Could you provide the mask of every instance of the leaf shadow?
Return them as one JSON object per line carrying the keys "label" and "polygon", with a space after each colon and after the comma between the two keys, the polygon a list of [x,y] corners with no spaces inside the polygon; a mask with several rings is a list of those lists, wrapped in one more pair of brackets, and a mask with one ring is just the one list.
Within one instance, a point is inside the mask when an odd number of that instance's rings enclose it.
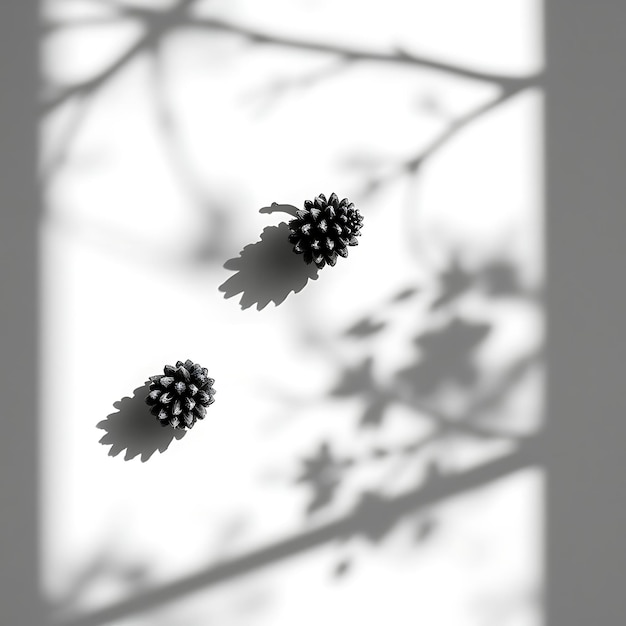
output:
{"label": "leaf shadow", "polygon": [[97,428],[106,431],[98,443],[111,446],[108,455],[114,457],[120,455],[125,451],[124,460],[128,461],[140,456],[141,462],[146,462],[153,456],[156,451],[163,453],[167,450],[174,439],[179,440],[184,437],[186,431],[163,426],[151,415],[145,402],[145,398],[149,391],[149,382],[134,390],[132,397],[124,397],[113,404],[117,411],[110,414],[103,420],[97,424]]}
{"label": "leaf shadow", "polygon": [[453,317],[446,325],[439,329],[423,331],[415,337],[414,342],[421,349],[422,355],[415,363],[399,372],[398,377],[410,384],[418,396],[429,397],[451,384],[456,384],[467,388],[472,387],[480,375],[480,371],[474,361],[474,354],[492,331],[492,326],[488,323],[469,322],[459,317]]}

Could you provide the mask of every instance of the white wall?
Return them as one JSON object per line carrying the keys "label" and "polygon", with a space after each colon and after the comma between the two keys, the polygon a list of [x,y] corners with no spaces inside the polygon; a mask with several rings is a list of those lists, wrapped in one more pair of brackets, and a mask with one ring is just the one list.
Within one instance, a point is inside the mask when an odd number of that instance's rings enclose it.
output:
{"label": "white wall", "polygon": [[[520,626],[541,624],[542,558],[542,473],[533,450],[541,427],[542,149],[541,28],[538,2],[349,2],[198,2],[174,14],[168,4],[47,1],[42,14],[55,25],[41,50],[47,111],[41,131],[44,210],[41,224],[43,345],[41,427],[44,585],[61,615],[87,616],[82,623],[149,624],[314,624],[325,622]],[[268,292],[280,301],[239,308],[240,294],[226,300],[220,288],[233,273],[222,265],[288,215],[258,211],[274,202],[301,205],[306,198],[334,191],[353,200],[366,217],[360,244],[297,293],[287,293],[290,278],[263,275],[265,256],[249,272],[248,297]],[[208,367],[219,393],[206,419],[177,441],[154,440],[171,433],[125,430],[122,418],[136,419],[142,402],[125,399],[166,364],[189,357]],[[346,536],[266,554],[265,549],[344,519],[352,520]],[[209,577],[215,566],[257,551],[266,556],[233,576]],[[304,463],[324,451],[353,463],[339,468],[323,457],[303,481]],[[166,30],[142,43],[156,11],[164,11]],[[333,496],[309,515],[306,507],[326,488]],[[415,492],[415,505],[399,512],[393,502]],[[419,490],[433,488],[434,497],[425,506]],[[365,509],[368,492],[382,508]],[[101,445],[108,428],[117,446]],[[192,581],[206,574],[206,586]]]}

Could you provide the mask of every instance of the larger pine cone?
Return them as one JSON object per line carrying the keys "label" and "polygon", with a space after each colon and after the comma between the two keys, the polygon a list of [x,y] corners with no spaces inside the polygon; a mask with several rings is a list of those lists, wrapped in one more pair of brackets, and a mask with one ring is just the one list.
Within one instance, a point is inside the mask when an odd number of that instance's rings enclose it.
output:
{"label": "larger pine cone", "polygon": [[308,200],[304,202],[304,210],[297,210],[297,217],[289,222],[290,235],[289,240],[294,246],[293,251],[299,254],[303,254],[304,261],[308,264],[313,262],[320,270],[327,264],[334,266],[338,256],[348,257],[348,246],[357,246],[363,219],[362,215],[348,199],[339,200],[336,194],[332,193],[328,200],[322,193],[312,201]]}
{"label": "larger pine cone", "polygon": [[175,366],[165,365],[164,374],[150,377],[150,391],[146,399],[146,403],[151,406],[151,413],[158,419],[162,426],[170,425],[174,428],[182,429],[194,427],[196,420],[205,418],[207,407],[214,402],[214,395],[216,391],[213,387],[214,379],[208,377],[208,370],[188,360],[184,362],[178,360]]}

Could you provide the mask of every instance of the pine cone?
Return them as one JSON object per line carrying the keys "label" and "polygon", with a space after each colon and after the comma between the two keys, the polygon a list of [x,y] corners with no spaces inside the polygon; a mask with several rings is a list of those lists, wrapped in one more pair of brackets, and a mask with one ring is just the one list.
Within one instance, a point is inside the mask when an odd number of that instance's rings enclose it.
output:
{"label": "pine cone", "polygon": [[214,402],[214,395],[216,391],[212,386],[215,380],[208,377],[208,370],[188,360],[184,362],[177,361],[176,366],[164,365],[164,375],[150,376],[150,391],[146,398],[146,403],[151,406],[150,412],[158,419],[162,426],[169,425],[179,429],[192,428],[197,419],[204,419],[207,407]]}
{"label": "pine cone", "polygon": [[297,217],[289,222],[290,235],[289,240],[294,246],[293,250],[298,254],[303,254],[304,260],[307,264],[314,263],[320,269],[327,264],[334,266],[338,256],[348,257],[348,246],[354,246],[358,244],[357,238],[361,233],[363,218],[360,213],[348,199],[339,200],[336,194],[332,193],[329,200],[322,194],[316,197],[314,201],[307,200],[304,204],[304,210],[297,210]]}

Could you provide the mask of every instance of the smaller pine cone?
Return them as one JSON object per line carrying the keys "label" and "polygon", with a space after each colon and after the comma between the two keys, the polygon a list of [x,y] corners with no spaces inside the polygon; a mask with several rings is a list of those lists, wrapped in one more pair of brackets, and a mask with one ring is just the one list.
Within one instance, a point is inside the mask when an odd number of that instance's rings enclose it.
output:
{"label": "smaller pine cone", "polygon": [[207,407],[213,403],[216,391],[212,386],[215,380],[208,377],[208,370],[188,360],[184,362],[178,360],[175,366],[165,365],[164,374],[150,377],[150,391],[146,398],[146,403],[151,407],[150,412],[158,419],[162,426],[169,425],[174,428],[183,429],[191,429],[197,420],[205,418]]}
{"label": "smaller pine cone", "polygon": [[303,210],[298,210],[295,218],[289,222],[290,235],[289,240],[294,246],[293,250],[298,254],[303,254],[304,261],[308,264],[313,263],[319,268],[323,268],[326,264],[335,266],[338,256],[348,257],[348,246],[357,246],[364,217],[346,197],[341,202],[336,194],[332,193],[327,200],[324,194],[320,194],[312,201],[305,201]]}

